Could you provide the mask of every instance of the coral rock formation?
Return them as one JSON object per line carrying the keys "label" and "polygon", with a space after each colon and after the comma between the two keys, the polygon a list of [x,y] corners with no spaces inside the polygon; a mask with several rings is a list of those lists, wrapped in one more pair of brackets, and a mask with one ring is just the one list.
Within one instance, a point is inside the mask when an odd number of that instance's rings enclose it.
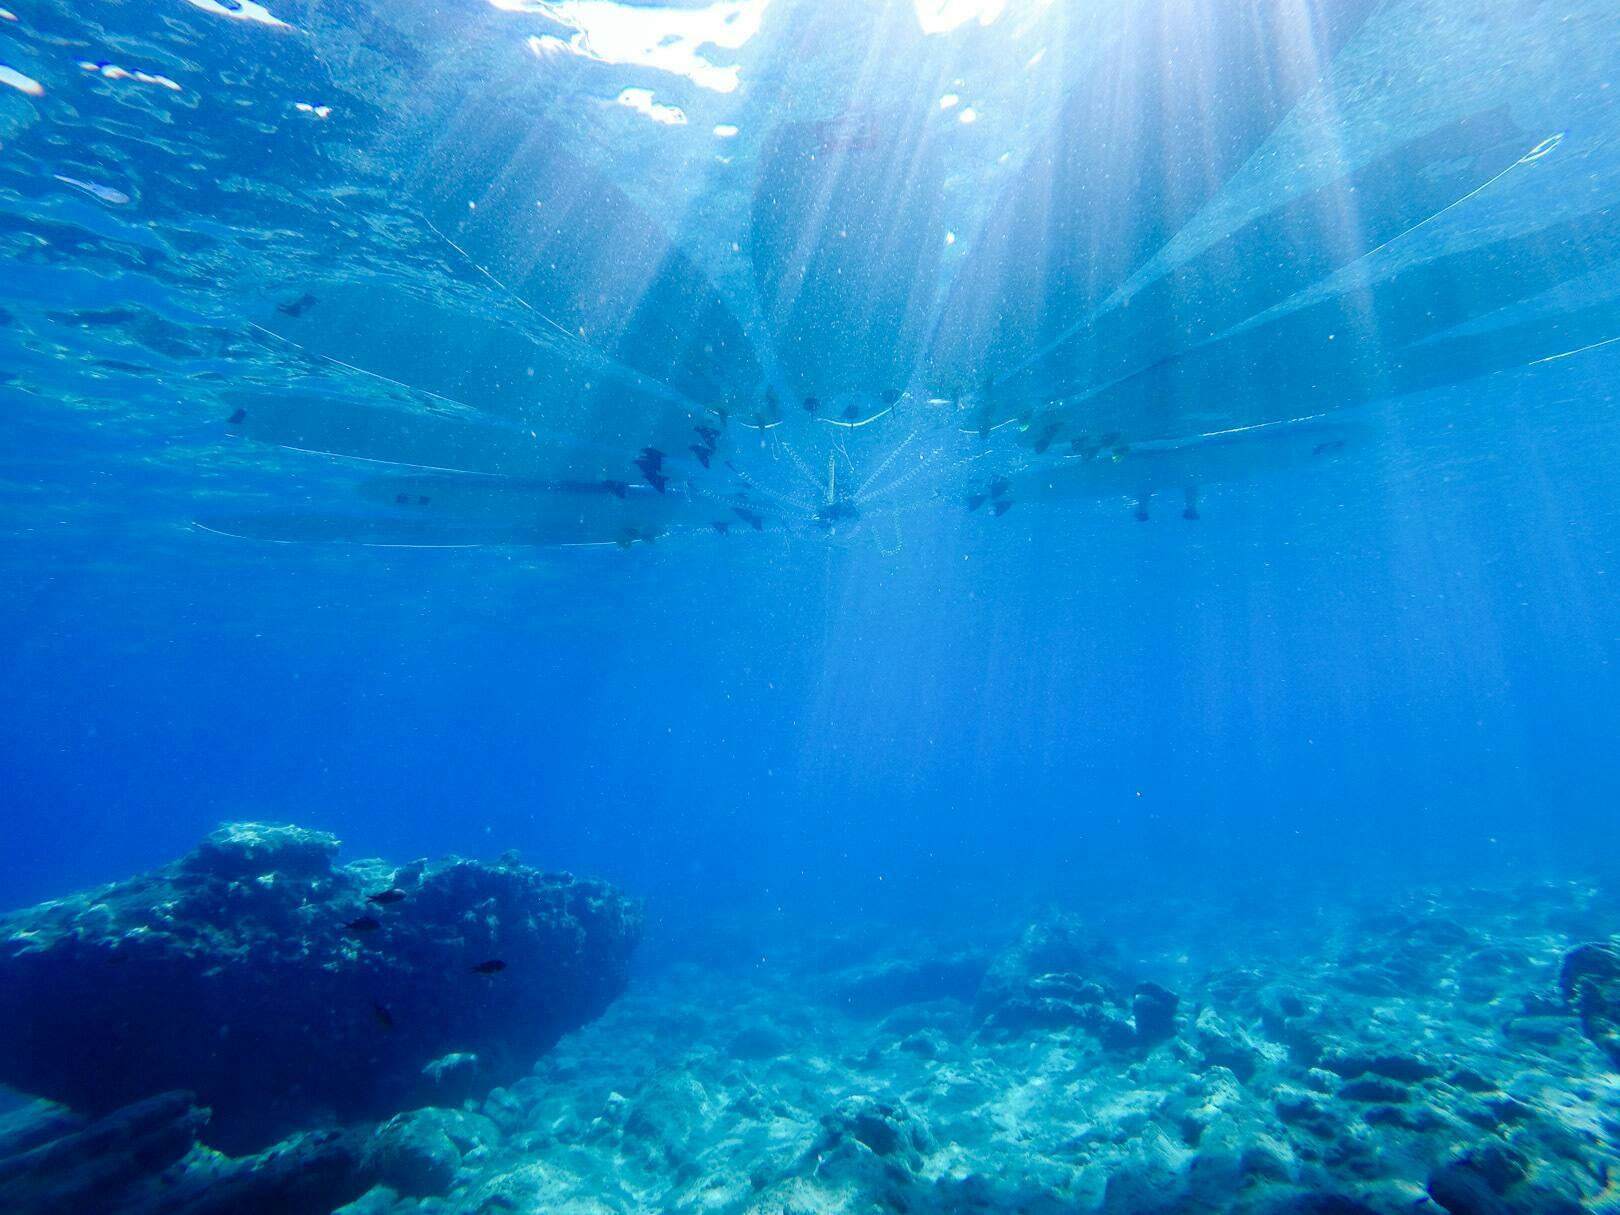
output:
{"label": "coral rock formation", "polygon": [[96,1115],[169,1090],[188,1090],[213,1111],[208,1141],[224,1150],[252,1150],[324,1120],[380,1119],[412,1106],[453,1104],[522,1075],[561,1035],[597,1017],[622,990],[641,925],[640,908],[606,883],[540,872],[511,860],[494,865],[454,858],[394,868],[376,860],[336,865],[337,840],[326,833],[243,822],[222,827],[186,858],[152,873],[0,918],[0,1081]]}

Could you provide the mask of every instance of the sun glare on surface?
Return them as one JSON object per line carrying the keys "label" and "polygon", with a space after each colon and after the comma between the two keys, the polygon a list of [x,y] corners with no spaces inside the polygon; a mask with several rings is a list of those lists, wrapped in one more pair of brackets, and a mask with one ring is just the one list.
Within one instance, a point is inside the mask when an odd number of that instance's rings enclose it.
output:
{"label": "sun glare on surface", "polygon": [[738,67],[714,63],[706,54],[716,49],[738,50],[757,34],[769,0],[725,0],[700,8],[629,5],[609,0],[489,0],[503,11],[543,14],[575,31],[566,39],[549,35],[529,39],[535,51],[567,52],[602,63],[648,67],[685,77],[702,88],[721,93],[733,93],[739,84]]}
{"label": "sun glare on surface", "polygon": [[1006,0],[914,0],[915,13],[922,30],[927,34],[947,33],[975,19],[984,27],[992,24],[1001,16],[1006,6]]}

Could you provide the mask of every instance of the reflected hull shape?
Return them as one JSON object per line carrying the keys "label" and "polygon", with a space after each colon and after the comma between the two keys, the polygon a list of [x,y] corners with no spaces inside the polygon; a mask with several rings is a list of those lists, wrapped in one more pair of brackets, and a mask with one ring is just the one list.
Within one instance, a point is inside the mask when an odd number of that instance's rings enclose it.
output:
{"label": "reflected hull shape", "polygon": [[568,434],[577,445],[597,444],[622,450],[689,442],[692,429],[710,416],[703,407],[537,325],[489,318],[476,308],[429,301],[390,283],[339,283],[313,284],[294,304],[280,303],[263,316],[260,328],[313,359],[324,372],[338,369],[370,387],[413,390],[440,404],[533,430]]}
{"label": "reflected hull shape", "polygon": [[1213,436],[1177,444],[1133,448],[1117,456],[1105,451],[1089,457],[1071,456],[1009,476],[1010,487],[1000,496],[1014,503],[1050,504],[1116,498],[1140,499],[1154,495],[1320,467],[1366,452],[1376,433],[1365,423],[1315,419],[1303,422]]}
{"label": "reflected hull shape", "polygon": [[442,549],[498,547],[570,548],[579,547],[625,547],[661,539],[661,535],[559,513],[539,522],[494,520],[454,521],[400,517],[375,517],[335,514],[245,514],[205,516],[194,521],[195,528],[230,538],[287,544],[339,544],[372,547]]}
{"label": "reflected hull shape", "polygon": [[[230,411],[229,430],[240,437],[297,451],[428,470],[562,482],[592,482],[640,478],[630,452],[620,446],[595,446],[574,434],[551,432],[480,416],[475,412],[435,403],[411,405],[396,401],[365,403],[362,399],[296,390],[229,394],[224,398]],[[672,449],[682,440],[691,443],[696,428],[674,421],[662,435]]]}
{"label": "reflected hull shape", "polygon": [[683,481],[660,493],[643,484],[524,481],[499,477],[417,474],[373,477],[361,483],[358,494],[373,508],[369,514],[354,511],[237,513],[207,516],[194,521],[203,530],[237,538],[288,543],[338,543],[386,547],[445,548],[504,546],[555,548],[611,546],[625,548],[678,535],[729,535],[735,532],[781,532],[786,526],[766,505],[740,496],[702,495]]}
{"label": "reflected hull shape", "polygon": [[737,521],[735,510],[756,505],[742,497],[700,492],[688,482],[670,483],[662,494],[646,484],[545,482],[434,475],[377,476],[360,484],[359,495],[373,504],[390,508],[394,514],[432,526],[476,527],[494,523],[520,531],[563,536],[552,543],[615,542],[628,535],[641,539],[677,531],[727,529]]}

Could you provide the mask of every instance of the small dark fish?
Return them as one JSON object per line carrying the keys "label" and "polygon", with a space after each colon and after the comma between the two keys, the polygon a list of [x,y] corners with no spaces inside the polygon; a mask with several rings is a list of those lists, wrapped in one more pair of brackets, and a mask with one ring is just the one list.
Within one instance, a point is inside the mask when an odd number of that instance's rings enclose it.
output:
{"label": "small dark fish", "polygon": [[503,960],[491,959],[480,963],[470,968],[470,972],[486,976],[492,976],[506,969],[507,965]]}
{"label": "small dark fish", "polygon": [[227,425],[236,426],[243,424],[247,416],[244,408],[238,408],[227,420]]}
{"label": "small dark fish", "polygon": [[290,303],[277,305],[277,311],[288,316],[296,318],[319,302],[315,296],[306,293],[298,299]]}
{"label": "small dark fish", "polygon": [[740,507],[734,507],[733,511],[741,520],[747,523],[756,531],[763,531],[763,521],[761,516],[754,512]]}
{"label": "small dark fish", "polygon": [[649,483],[660,493],[664,493],[667,479],[660,474],[665,456],[663,452],[649,447],[643,450],[641,454],[634,462]]}
{"label": "small dark fish", "polygon": [[1062,428],[1062,421],[1053,421],[1043,428],[1033,444],[1034,451],[1038,454],[1043,454],[1048,450]]}
{"label": "small dark fish", "polygon": [[1316,445],[1313,449],[1312,455],[1318,456],[1341,450],[1345,447],[1345,439],[1334,439]]}
{"label": "small dark fish", "polygon": [[727,521],[716,521],[711,524],[716,532],[723,536],[727,535],[732,525]]}
{"label": "small dark fish", "polygon": [[713,449],[696,445],[691,445],[689,449],[701,463],[702,467],[706,469],[710,467],[710,458],[713,453]]}
{"label": "small dark fish", "polygon": [[844,419],[853,421],[860,416],[860,409],[855,405],[851,404],[844,409],[842,415]]}
{"label": "small dark fish", "polygon": [[404,900],[407,896],[406,892],[397,887],[393,887],[367,896],[367,902],[376,905],[387,905],[397,903]]}
{"label": "small dark fish", "polygon": [[884,404],[891,406],[898,402],[902,395],[902,391],[890,388],[884,391],[881,395],[881,399]]}
{"label": "small dark fish", "polygon": [[719,436],[719,431],[711,427],[700,425],[693,427],[702,444],[712,450],[716,447]]}
{"label": "small dark fish", "polygon": [[990,479],[985,491],[972,494],[967,497],[966,504],[970,512],[977,510],[987,502],[995,502],[994,512],[998,516],[1005,513],[1012,503],[999,501],[1011,488],[1011,481],[1003,476]]}
{"label": "small dark fish", "polygon": [[625,482],[613,480],[605,480],[600,484],[603,490],[620,499],[625,499],[629,486]]}
{"label": "small dark fish", "polygon": [[806,396],[803,401],[803,408],[807,413],[814,414],[818,412],[820,408],[820,402],[818,398],[813,396]]}
{"label": "small dark fish", "polygon": [[1013,507],[1014,503],[1011,499],[1004,499],[995,502],[992,507],[994,516],[999,518],[1009,511]]}
{"label": "small dark fish", "polygon": [[391,1031],[395,1030],[396,1024],[391,1011],[384,1005],[377,1001],[373,1001],[372,1008],[374,1016],[379,1024],[385,1029]]}
{"label": "small dark fish", "polygon": [[359,917],[345,923],[344,928],[359,935],[376,931],[382,927],[381,922],[372,916],[367,915]]}

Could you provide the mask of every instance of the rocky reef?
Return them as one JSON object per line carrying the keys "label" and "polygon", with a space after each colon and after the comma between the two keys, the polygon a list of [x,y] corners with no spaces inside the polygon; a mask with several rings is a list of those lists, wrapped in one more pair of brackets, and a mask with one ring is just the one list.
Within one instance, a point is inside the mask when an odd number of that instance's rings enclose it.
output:
{"label": "rocky reef", "polygon": [[149,874],[0,917],[0,1081],[95,1117],[177,1089],[211,1111],[206,1139],[221,1150],[255,1151],[292,1132],[333,1123],[379,1120],[415,1106],[453,1106],[523,1076],[562,1035],[598,1017],[621,992],[641,929],[640,907],[606,883],[535,871],[510,857],[495,865],[454,858],[395,867],[373,859],[339,866],[334,836],[292,827],[239,823],[222,827],[182,860]]}
{"label": "rocky reef", "polygon": [[830,939],[806,930],[748,951],[746,966],[678,965],[650,974],[596,1023],[558,1045],[527,1077],[493,1091],[475,1111],[486,1134],[440,1197],[423,1202],[374,1188],[344,1215],[485,1215],[499,1211],[704,1211],[735,1215],[967,1215],[996,1212],[1117,1215],[1560,1215],[1613,1210],[1620,1162],[1620,1078],[1558,992],[1561,959],[1620,920],[1620,903],[1594,888],[1528,884],[1510,891],[1405,891],[1386,897],[1337,893],[1320,907],[1151,903],[1072,909],[1027,920],[927,932],[872,925],[863,937]]}
{"label": "rocky reef", "polygon": [[[703,929],[703,964],[662,958],[598,1018],[525,1065],[444,1034],[410,1060],[407,1112],[296,1135],[235,1157],[219,1155],[202,1096],[167,1092],[93,1119],[48,1107],[0,1137],[0,1210],[21,1215],[70,1210],[88,1215],[496,1215],[500,1212],[706,1211],[719,1215],[950,1215],[1018,1211],[1033,1215],[1575,1215],[1620,1207],[1620,893],[1566,882],[1522,883],[1509,890],[1334,891],[1316,906],[1250,899],[1117,899],[926,928],[862,921],[852,926],[721,917]],[[457,941],[435,997],[394,1004],[395,1029],[371,1022],[382,1043],[470,979],[479,993],[541,958],[484,934],[494,903],[462,901],[462,914],[432,913],[422,888],[450,863],[396,871],[369,862],[325,879],[343,886],[336,949],[368,958],[384,928],[357,935],[342,923],[415,911],[438,926],[409,956]],[[228,832],[189,860],[228,885],[280,870],[265,859],[290,846],[313,873],[337,874],[322,838],[257,830]],[[510,865],[457,879],[486,890],[510,870],[550,894],[536,904],[579,924],[567,957],[584,958],[601,934],[551,880]],[[595,886],[598,915],[624,917],[617,940],[633,940],[634,908]],[[406,898],[362,910],[353,900],[397,888]],[[489,952],[510,964],[494,977],[469,972]],[[61,913],[66,924],[87,913],[94,898]],[[178,878],[155,874],[145,900]]]}

